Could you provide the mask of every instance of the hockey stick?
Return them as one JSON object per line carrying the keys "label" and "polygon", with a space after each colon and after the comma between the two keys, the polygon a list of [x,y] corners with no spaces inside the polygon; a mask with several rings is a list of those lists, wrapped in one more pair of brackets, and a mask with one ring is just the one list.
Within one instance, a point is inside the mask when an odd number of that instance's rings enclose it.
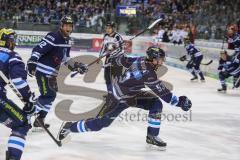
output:
{"label": "hockey stick", "polygon": [[[145,29],[142,31],[136,34],[136,35],[129,39],[131,41],[148,30],[150,30],[157,24],[164,19],[160,18],[156,20],[152,23]],[[116,49],[102,56],[101,56],[92,62],[87,65],[87,67],[89,67],[94,64],[98,62],[103,58],[113,53],[117,48]],[[72,78],[79,73],[78,71],[76,72],[72,74],[71,73],[71,78]],[[121,44],[120,42],[120,45],[124,43],[123,41]]]}
{"label": "hockey stick", "polygon": [[224,48],[225,38],[227,37],[225,37],[227,29],[227,25],[226,24],[224,35],[223,36],[222,45],[221,49],[223,50]]}
{"label": "hockey stick", "polygon": [[[204,63],[199,63],[202,65],[209,65],[214,61],[212,60],[208,61],[210,62]],[[180,60],[180,58],[168,56],[170,58],[176,59]],[[185,60],[183,61],[191,61],[187,59]]]}
{"label": "hockey stick", "polygon": [[209,65],[214,61],[212,60],[208,61],[210,62],[205,63],[201,63],[201,65]]}
{"label": "hockey stick", "polygon": [[236,88],[237,84],[240,82],[240,78],[239,76],[236,82],[235,81],[233,88],[232,89]]}
{"label": "hockey stick", "polygon": [[231,24],[228,23],[225,27],[224,35],[223,36],[222,45],[221,49],[224,50],[225,38],[226,40],[228,26]]}
{"label": "hockey stick", "polygon": [[[10,86],[10,87],[14,92],[20,99],[24,104],[23,98],[18,90],[9,80],[4,74],[1,70],[0,72],[0,76],[4,82]],[[62,146],[61,141],[58,141],[52,134],[48,129],[49,128],[47,128],[40,122],[38,118],[36,118],[36,120],[41,126],[48,134],[52,139],[59,147]]]}
{"label": "hockey stick", "polygon": [[142,31],[136,34],[136,35],[129,39],[130,41],[134,39],[148,30],[152,29],[156,24],[163,20],[164,19],[160,18],[156,20],[150,25],[145,29]]}

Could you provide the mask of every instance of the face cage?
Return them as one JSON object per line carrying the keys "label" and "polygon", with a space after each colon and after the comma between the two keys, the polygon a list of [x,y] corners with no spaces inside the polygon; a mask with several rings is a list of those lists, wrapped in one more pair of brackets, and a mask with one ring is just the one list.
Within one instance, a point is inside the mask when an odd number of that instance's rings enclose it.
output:
{"label": "face cage", "polygon": [[148,58],[148,59],[152,61],[154,60],[152,59],[157,59],[158,60],[162,58],[165,63],[166,60],[166,56],[156,56],[158,57]]}
{"label": "face cage", "polygon": [[15,45],[17,40],[17,35],[16,34],[12,34],[12,36],[11,34],[8,41],[10,41],[14,43]]}

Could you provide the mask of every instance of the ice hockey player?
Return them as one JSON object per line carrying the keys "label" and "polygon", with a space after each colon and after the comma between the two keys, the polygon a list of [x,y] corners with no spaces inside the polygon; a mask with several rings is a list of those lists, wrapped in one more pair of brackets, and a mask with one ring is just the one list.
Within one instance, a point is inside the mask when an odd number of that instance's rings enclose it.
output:
{"label": "ice hockey player", "polygon": [[[201,76],[200,77],[200,80],[203,82],[205,82],[205,79],[203,74],[201,70],[200,69],[200,65],[203,58],[203,56],[201,52],[194,46],[195,45],[191,43],[189,38],[186,38],[185,37],[184,42],[186,49],[187,53],[190,57],[190,59],[186,66],[187,68],[193,76],[194,77],[190,80],[193,81],[198,80],[198,76],[197,75]],[[185,61],[187,57],[186,55],[185,55],[180,58],[181,61]]]}
{"label": "ice hockey player", "polygon": [[[70,132],[79,133],[83,132],[98,131],[105,127],[108,127],[121,112],[130,106],[132,106],[147,110],[149,110],[149,116],[147,132],[146,141],[150,145],[162,147],[166,147],[166,143],[158,137],[160,128],[161,120],[161,114],[163,105],[160,98],[166,102],[178,107],[181,107],[184,111],[188,111],[192,105],[191,101],[185,96],[177,97],[166,88],[162,81],[157,78],[156,71],[162,64],[165,59],[165,52],[161,49],[155,46],[151,46],[146,50],[147,56],[145,57],[138,57],[132,58],[127,56],[123,54],[119,56],[115,59],[114,65],[121,65],[127,68],[124,72],[124,74],[118,78],[114,79],[113,84],[113,92],[108,98],[107,104],[109,107],[109,111],[102,116],[97,118],[84,120],[76,122],[67,122],[64,124],[62,126],[59,133],[59,140],[63,140]],[[141,91],[146,85],[156,94],[146,91]]]}
{"label": "ice hockey player", "polygon": [[[33,114],[35,109],[33,103],[35,102],[34,95],[30,90],[29,86],[26,80],[27,76],[27,72],[25,69],[25,65],[22,60],[19,54],[14,51],[16,36],[15,32],[11,29],[3,28],[0,31],[0,71],[11,81],[13,86],[18,90],[21,95],[22,99],[25,103],[23,109],[22,109],[11,100],[7,98],[7,92],[5,88],[6,84],[4,80],[0,77],[0,123],[11,129],[11,134],[8,141],[8,149],[6,153],[6,160],[20,160],[25,146],[25,139],[29,130],[31,127],[29,120],[31,114]],[[4,159],[2,156],[0,159]]]}
{"label": "ice hockey player", "polygon": [[219,74],[219,79],[221,83],[222,86],[223,87],[218,89],[219,92],[226,92],[227,88],[227,86],[225,80],[225,79],[230,77],[233,76],[233,83],[235,88],[238,88],[240,85],[240,83],[238,79],[240,75],[240,55],[236,56],[229,56],[227,52],[228,51],[221,51],[220,53],[220,57],[218,70],[220,71]]}
{"label": "ice hockey player", "polygon": [[[108,54],[106,57],[104,67],[104,74],[105,82],[107,87],[107,91],[111,93],[112,91],[112,78],[121,76],[123,67],[121,66],[113,66],[111,63],[113,58],[120,54],[124,53],[124,43],[123,39],[120,34],[115,31],[115,23],[113,22],[108,22],[106,25],[106,34],[105,34],[103,39],[103,43],[99,56],[103,56],[107,54]],[[109,52],[113,52],[110,56]]]}
{"label": "ice hockey player", "polygon": [[228,31],[228,35],[233,38],[229,38],[228,40],[228,43],[232,44],[235,51],[233,56],[238,56],[240,53],[240,33],[238,33],[236,27],[233,27],[233,26],[229,28]]}
{"label": "ice hockey player", "polygon": [[40,95],[36,103],[36,111],[39,115],[37,117],[39,121],[35,121],[33,124],[34,127],[42,127],[38,122],[40,122],[46,126],[44,127],[49,127],[49,124],[44,124],[44,120],[48,113],[56,97],[57,87],[57,83],[56,78],[61,64],[66,65],[72,71],[78,71],[80,74],[87,70],[87,67],[81,63],[75,62],[71,59],[69,54],[71,46],[69,43],[70,37],[71,32],[72,34],[73,28],[73,21],[71,16],[66,15],[62,17],[59,30],[55,32],[51,32],[46,35],[41,41],[38,45],[33,48],[31,56],[27,63],[28,73],[31,76],[35,76],[36,78],[40,93]]}

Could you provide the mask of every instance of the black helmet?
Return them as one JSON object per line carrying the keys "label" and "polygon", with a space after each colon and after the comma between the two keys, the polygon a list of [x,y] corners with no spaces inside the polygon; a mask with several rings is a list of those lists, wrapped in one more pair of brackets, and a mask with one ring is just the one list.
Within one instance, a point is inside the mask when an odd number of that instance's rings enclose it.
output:
{"label": "black helmet", "polygon": [[115,27],[115,23],[111,21],[112,22],[107,22],[106,25],[106,27],[110,27],[114,28]]}
{"label": "black helmet", "polygon": [[12,29],[2,28],[0,31],[0,47],[4,47],[10,49],[14,49],[9,47],[12,47],[10,43],[12,43],[10,42],[14,43],[14,47],[16,44],[16,34],[14,30]]}
{"label": "black helmet", "polygon": [[188,36],[184,38],[184,44],[186,45],[190,43],[191,43],[191,41],[189,37]]}
{"label": "black helmet", "polygon": [[61,19],[61,25],[66,24],[73,24],[73,20],[71,16],[68,15],[64,15]]}
{"label": "black helmet", "polygon": [[161,58],[165,58],[165,53],[162,49],[157,46],[151,46],[147,49],[146,53],[147,55],[147,59],[151,61],[155,58],[157,59]]}

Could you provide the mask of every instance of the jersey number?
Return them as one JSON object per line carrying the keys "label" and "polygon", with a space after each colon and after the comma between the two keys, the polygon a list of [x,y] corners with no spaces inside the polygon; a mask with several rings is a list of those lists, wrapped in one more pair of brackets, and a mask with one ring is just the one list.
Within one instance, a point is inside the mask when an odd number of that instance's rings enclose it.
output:
{"label": "jersey number", "polygon": [[44,41],[43,41],[39,44],[40,48],[42,48],[48,44]]}

